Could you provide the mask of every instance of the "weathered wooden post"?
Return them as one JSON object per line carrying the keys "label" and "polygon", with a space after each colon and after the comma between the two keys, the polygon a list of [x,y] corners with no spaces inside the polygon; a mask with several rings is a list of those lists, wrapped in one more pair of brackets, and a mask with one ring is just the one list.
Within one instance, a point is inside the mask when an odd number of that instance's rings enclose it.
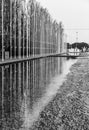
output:
{"label": "weathered wooden post", "polygon": [[23,56],[24,59],[24,48],[25,36],[25,0],[23,3],[23,28],[22,26],[23,34],[23,41],[22,50],[23,54],[22,52]]}
{"label": "weathered wooden post", "polygon": [[18,11],[18,55],[20,59],[21,57],[21,0],[18,1],[19,6]]}
{"label": "weathered wooden post", "polygon": [[14,21],[13,29],[14,35],[13,33],[14,37],[14,46],[13,44],[14,52],[14,58],[16,58],[16,0],[14,0],[14,12],[13,10],[14,14],[14,16],[13,23]]}
{"label": "weathered wooden post", "polygon": [[10,59],[12,59],[12,0],[10,0]]}
{"label": "weathered wooden post", "polygon": [[28,57],[28,30],[29,30],[28,26],[29,28],[28,23],[29,19],[28,10],[28,4],[27,7],[27,40],[25,41],[27,41],[26,45],[27,43],[26,49],[27,47],[26,52],[27,50],[26,57]]}
{"label": "weathered wooden post", "polygon": [[29,58],[30,55],[30,21],[31,9],[31,1],[29,0],[28,3],[27,10],[28,8],[28,51],[27,54]]}
{"label": "weathered wooden post", "polygon": [[63,51],[63,30],[62,23],[61,21],[59,25],[60,31],[60,53],[64,52]]}
{"label": "weathered wooden post", "polygon": [[30,10],[29,8],[29,12],[28,21],[28,56],[30,56]]}
{"label": "weathered wooden post", "polygon": [[67,44],[67,34],[64,33],[64,52],[67,53],[68,53]]}
{"label": "weathered wooden post", "polygon": [[33,57],[35,54],[35,12],[36,14],[35,9],[35,1],[33,1],[33,15],[32,13],[33,17],[33,37],[32,41],[33,45]]}
{"label": "weathered wooden post", "polygon": [[5,57],[4,50],[4,0],[2,0],[1,4],[2,12],[1,16],[3,17],[1,17],[2,21],[2,26],[1,24],[2,28],[2,34],[1,32],[2,40],[2,51],[1,49],[2,53],[2,62],[4,59],[4,55]]}

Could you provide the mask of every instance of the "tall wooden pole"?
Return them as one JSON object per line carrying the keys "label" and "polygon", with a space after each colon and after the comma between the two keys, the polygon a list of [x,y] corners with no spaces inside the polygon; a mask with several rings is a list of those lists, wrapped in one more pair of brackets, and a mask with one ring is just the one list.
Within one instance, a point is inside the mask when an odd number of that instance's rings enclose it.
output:
{"label": "tall wooden pole", "polygon": [[14,5],[14,58],[16,58],[16,0],[13,2],[15,2]]}
{"label": "tall wooden pole", "polygon": [[26,42],[27,46],[27,58],[28,56],[28,29],[29,31],[28,26],[28,18],[29,18],[27,13],[27,41],[26,39],[27,43]]}
{"label": "tall wooden pole", "polygon": [[29,6],[28,15],[28,56],[30,56],[30,8],[31,4],[29,2]]}
{"label": "tall wooden pole", "polygon": [[35,48],[35,4],[34,2],[34,6],[33,19],[33,57],[35,54],[34,52]]}
{"label": "tall wooden pole", "polygon": [[12,59],[12,0],[10,0],[10,59]]}
{"label": "tall wooden pole", "polygon": [[[23,50],[23,59],[24,57],[24,45],[25,39],[24,41],[25,37],[24,39],[25,32],[24,34],[25,29],[24,31],[25,27],[25,13],[23,16],[23,48],[22,46]],[[23,2],[23,13],[25,9],[25,2]]]}
{"label": "tall wooden pole", "polygon": [[4,0],[2,0],[2,62],[4,59]]}
{"label": "tall wooden pole", "polygon": [[19,1],[18,5],[19,3],[18,17],[19,15],[18,20],[18,26],[19,24],[18,28],[19,26],[18,31],[18,45],[19,43],[18,47],[19,45],[18,50],[19,58],[21,58],[21,11],[20,0]]}

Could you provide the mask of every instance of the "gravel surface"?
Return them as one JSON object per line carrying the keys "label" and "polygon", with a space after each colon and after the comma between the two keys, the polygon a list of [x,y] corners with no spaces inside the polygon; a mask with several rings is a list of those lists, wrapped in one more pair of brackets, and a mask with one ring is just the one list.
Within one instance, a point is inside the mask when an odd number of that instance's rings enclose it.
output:
{"label": "gravel surface", "polygon": [[57,93],[55,97],[44,109],[40,114],[40,115],[38,119],[29,130],[89,130],[89,60],[88,58],[82,59],[81,57],[71,68],[71,70],[62,86],[61,86],[59,91]]}

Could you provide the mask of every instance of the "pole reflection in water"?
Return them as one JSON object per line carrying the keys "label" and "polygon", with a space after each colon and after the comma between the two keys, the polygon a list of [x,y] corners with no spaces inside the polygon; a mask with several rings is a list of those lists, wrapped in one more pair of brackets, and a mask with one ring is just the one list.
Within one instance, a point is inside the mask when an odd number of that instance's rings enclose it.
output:
{"label": "pole reflection in water", "polygon": [[35,103],[36,103],[42,98],[44,94],[47,90],[48,85],[51,83],[52,79],[53,78],[57,75],[61,74],[62,72],[62,66],[64,61],[62,58],[54,57],[48,57],[46,58],[33,60],[20,63],[12,64],[0,67],[0,108],[0,125],[2,129],[3,130],[11,130],[15,128],[17,130],[20,128],[24,121],[27,117],[27,115],[33,111]]}

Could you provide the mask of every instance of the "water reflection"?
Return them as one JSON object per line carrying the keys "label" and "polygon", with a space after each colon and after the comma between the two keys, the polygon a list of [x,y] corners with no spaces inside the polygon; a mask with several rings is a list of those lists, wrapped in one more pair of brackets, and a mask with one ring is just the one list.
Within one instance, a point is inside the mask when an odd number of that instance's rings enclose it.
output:
{"label": "water reflection", "polygon": [[0,67],[0,123],[1,129],[6,130],[11,130],[15,128],[16,130],[20,128],[23,122],[23,119],[26,108],[28,108],[29,111],[33,110],[33,107],[36,102],[39,101],[47,88],[47,87],[50,83],[53,77],[54,77],[58,74],[62,74],[63,58],[51,57],[48,58],[45,58],[36,60],[26,61],[27,62],[13,64]]}

